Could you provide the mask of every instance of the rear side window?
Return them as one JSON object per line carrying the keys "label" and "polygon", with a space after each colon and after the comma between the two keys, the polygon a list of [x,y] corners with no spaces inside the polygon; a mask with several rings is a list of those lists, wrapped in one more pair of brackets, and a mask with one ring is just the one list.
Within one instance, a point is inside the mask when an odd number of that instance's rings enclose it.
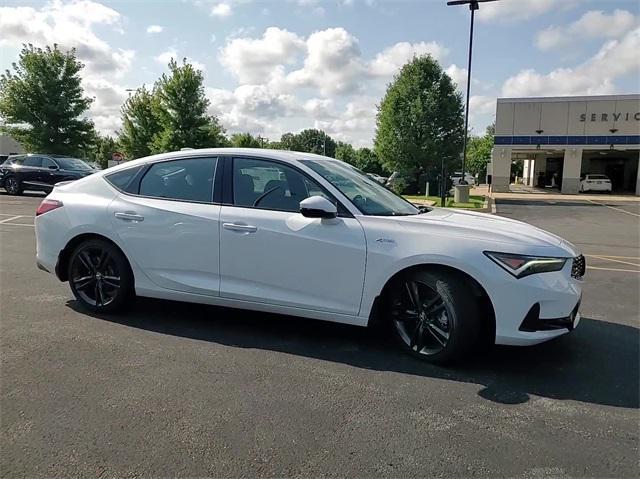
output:
{"label": "rear side window", "polygon": [[23,166],[28,167],[41,167],[42,165],[42,157],[36,156],[29,156],[24,159]]}
{"label": "rear side window", "polygon": [[139,195],[176,200],[211,203],[213,199],[213,187],[217,158],[208,158],[204,157],[167,161],[153,164],[145,174],[140,183]]}
{"label": "rear side window", "polygon": [[138,166],[136,167],[128,168],[105,176],[106,180],[116,188],[122,191],[128,191],[127,187],[128,188],[132,181],[143,166]]}

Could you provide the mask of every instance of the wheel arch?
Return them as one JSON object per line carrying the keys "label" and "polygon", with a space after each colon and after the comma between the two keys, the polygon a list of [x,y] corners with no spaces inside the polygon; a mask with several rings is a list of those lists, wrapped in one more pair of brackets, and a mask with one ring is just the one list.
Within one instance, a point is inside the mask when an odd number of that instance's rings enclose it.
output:
{"label": "wheel arch", "polygon": [[68,268],[71,255],[77,246],[83,242],[90,240],[101,240],[107,242],[120,251],[127,262],[135,285],[135,274],[133,274],[133,269],[129,260],[126,254],[118,244],[111,239],[103,235],[96,233],[80,233],[69,240],[63,249],[60,251],[55,269],[56,276],[62,281],[68,281]]}
{"label": "wheel arch", "polygon": [[482,341],[492,344],[495,343],[496,319],[494,306],[489,295],[480,282],[467,272],[453,266],[437,263],[424,262],[407,266],[396,272],[386,281],[379,294],[375,299],[369,316],[368,325],[374,325],[383,323],[388,320],[384,315],[389,292],[395,283],[401,278],[407,274],[419,270],[423,271],[426,270],[433,272],[441,271],[456,275],[471,285],[474,295],[478,298],[480,306],[484,314],[482,314]]}

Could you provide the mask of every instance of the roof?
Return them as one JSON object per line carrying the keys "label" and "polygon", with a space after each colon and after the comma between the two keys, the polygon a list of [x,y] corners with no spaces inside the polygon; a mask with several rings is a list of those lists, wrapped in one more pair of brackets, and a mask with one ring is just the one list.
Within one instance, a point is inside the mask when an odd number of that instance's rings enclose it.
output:
{"label": "roof", "polygon": [[133,160],[127,161],[103,171],[108,171],[110,172],[137,165],[157,161],[197,156],[212,155],[235,155],[239,156],[281,160],[293,162],[305,159],[309,159],[330,161],[335,159],[311,153],[301,152],[286,150],[280,150],[253,148],[206,148],[204,149],[192,149],[163,153]]}
{"label": "roof", "polygon": [[497,103],[533,103],[542,102],[546,103],[551,102],[563,102],[586,101],[605,101],[636,100],[640,101],[640,94],[623,94],[619,95],[603,95],[581,96],[566,96],[544,97],[531,97],[509,98],[498,98]]}

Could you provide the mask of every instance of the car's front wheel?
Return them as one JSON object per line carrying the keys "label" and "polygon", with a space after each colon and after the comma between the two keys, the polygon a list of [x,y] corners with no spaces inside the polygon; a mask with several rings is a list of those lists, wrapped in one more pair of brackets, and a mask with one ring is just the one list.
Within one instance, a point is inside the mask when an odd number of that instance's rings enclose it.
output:
{"label": "car's front wheel", "polygon": [[22,187],[19,181],[16,177],[12,176],[5,179],[5,190],[11,195],[22,195]]}
{"label": "car's front wheel", "polygon": [[83,242],[72,253],[69,263],[68,277],[71,289],[75,297],[82,306],[94,312],[114,312],[125,307],[133,295],[133,276],[127,259],[119,249],[107,241],[96,239]]}
{"label": "car's front wheel", "polygon": [[470,286],[463,276],[447,271],[437,270],[431,271],[426,270],[409,272],[392,287],[388,304],[390,309],[389,314],[395,335],[401,346],[411,354],[426,361],[437,363],[445,363],[461,359],[472,350],[479,338],[480,330],[480,319],[477,297],[471,293]]}

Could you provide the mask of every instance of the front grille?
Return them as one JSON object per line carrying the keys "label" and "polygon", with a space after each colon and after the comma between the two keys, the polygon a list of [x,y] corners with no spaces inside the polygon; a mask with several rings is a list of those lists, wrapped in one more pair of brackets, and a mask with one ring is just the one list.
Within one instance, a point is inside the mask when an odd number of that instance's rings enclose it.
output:
{"label": "front grille", "polygon": [[584,276],[586,269],[586,260],[582,254],[572,259],[573,260],[571,274],[572,277],[576,279],[580,279]]}

